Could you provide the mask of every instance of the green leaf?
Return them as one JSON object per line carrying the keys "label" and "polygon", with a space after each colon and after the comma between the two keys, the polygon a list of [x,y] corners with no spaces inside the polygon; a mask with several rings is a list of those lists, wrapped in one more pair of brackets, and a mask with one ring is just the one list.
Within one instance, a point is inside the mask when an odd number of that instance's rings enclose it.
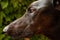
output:
{"label": "green leaf", "polygon": [[4,12],[7,16],[9,12],[8,8],[5,8],[4,11]]}
{"label": "green leaf", "polygon": [[14,4],[13,2],[13,6],[15,9],[18,5],[18,3],[16,1]]}
{"label": "green leaf", "polygon": [[0,12],[0,26],[2,26],[3,18],[4,16],[5,18],[5,14],[2,12],[4,11]]}
{"label": "green leaf", "polygon": [[5,18],[7,22],[12,20],[10,19],[12,18],[7,17]]}
{"label": "green leaf", "polygon": [[13,11],[13,7],[9,7],[8,9],[11,14]]}
{"label": "green leaf", "polygon": [[5,36],[6,35],[2,34],[0,36],[0,40],[2,40]]}
{"label": "green leaf", "polygon": [[2,28],[0,28],[0,35],[2,32]]}
{"label": "green leaf", "polygon": [[16,18],[20,18],[22,15],[18,13],[16,14],[15,15]]}
{"label": "green leaf", "polygon": [[8,36],[3,40],[6,40],[10,39],[10,36]]}
{"label": "green leaf", "polygon": [[1,5],[2,9],[6,8],[8,5],[8,1],[4,2],[3,0],[1,3]]}

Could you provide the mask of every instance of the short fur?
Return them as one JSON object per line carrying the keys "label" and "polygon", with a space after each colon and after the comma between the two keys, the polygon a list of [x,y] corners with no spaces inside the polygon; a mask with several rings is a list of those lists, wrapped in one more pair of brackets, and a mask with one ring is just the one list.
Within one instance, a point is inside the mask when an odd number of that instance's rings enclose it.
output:
{"label": "short fur", "polygon": [[51,0],[44,0],[46,1],[42,0],[38,0],[38,1],[33,2],[27,9],[25,14],[20,18],[11,23],[2,30],[13,38],[18,39],[22,37],[24,38],[25,37],[30,37],[36,34],[43,34],[49,38],[49,39],[54,40],[60,40],[60,10],[57,10],[56,7],[55,9]]}

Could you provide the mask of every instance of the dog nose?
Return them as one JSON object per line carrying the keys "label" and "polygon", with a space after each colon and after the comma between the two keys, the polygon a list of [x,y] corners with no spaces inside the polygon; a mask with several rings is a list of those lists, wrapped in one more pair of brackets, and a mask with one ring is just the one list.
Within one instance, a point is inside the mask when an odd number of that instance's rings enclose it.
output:
{"label": "dog nose", "polygon": [[9,27],[10,26],[6,26],[3,30],[3,33],[6,33],[8,31]]}

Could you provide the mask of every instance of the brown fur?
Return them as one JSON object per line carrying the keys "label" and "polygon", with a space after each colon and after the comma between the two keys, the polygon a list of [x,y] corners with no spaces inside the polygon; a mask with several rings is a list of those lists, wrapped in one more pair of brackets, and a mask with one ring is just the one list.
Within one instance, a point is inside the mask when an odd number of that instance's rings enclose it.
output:
{"label": "brown fur", "polygon": [[[24,15],[20,18],[19,19],[17,22],[10,24],[9,23],[9,28],[7,32],[5,32],[13,38],[20,39],[18,38],[24,37],[22,38],[28,37],[29,38],[34,35],[37,34],[43,34],[49,38],[49,39],[54,40],[60,40],[60,10],[55,9],[58,7],[55,8],[51,6],[48,6],[44,7],[38,10],[34,9],[33,11],[30,10],[31,7],[29,7]],[[32,12],[35,11],[34,12],[34,16],[32,16],[28,13]]]}

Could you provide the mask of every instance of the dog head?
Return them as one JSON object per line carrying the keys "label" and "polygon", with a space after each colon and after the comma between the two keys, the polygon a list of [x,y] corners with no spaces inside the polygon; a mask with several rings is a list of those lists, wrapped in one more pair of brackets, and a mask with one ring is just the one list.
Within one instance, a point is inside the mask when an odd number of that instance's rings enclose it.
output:
{"label": "dog head", "polygon": [[[52,1],[51,0],[39,0],[32,3],[27,9],[24,15],[20,18],[14,21],[8,25],[3,29],[3,32],[5,32],[6,34],[10,35],[12,38],[20,38],[20,37],[31,37],[33,34],[35,34],[35,33],[41,33],[41,30],[43,29],[43,26],[46,26],[46,27],[49,26],[50,23],[51,23],[51,20],[52,20],[52,13],[51,14],[49,13],[50,12],[50,9],[53,9],[51,8],[52,7]],[[51,7],[50,6],[51,6]],[[49,11],[49,12],[48,11]],[[44,28],[45,28],[45,27]]]}

